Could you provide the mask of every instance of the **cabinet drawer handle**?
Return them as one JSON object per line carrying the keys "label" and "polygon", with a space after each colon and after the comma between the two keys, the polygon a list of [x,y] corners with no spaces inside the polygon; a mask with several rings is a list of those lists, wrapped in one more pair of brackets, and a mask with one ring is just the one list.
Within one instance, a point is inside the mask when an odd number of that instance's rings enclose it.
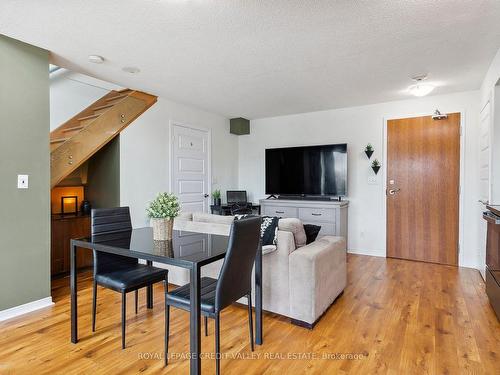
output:
{"label": "cabinet drawer handle", "polygon": [[283,214],[286,212],[282,211],[275,211],[275,213],[279,214]]}
{"label": "cabinet drawer handle", "polygon": [[312,216],[322,216],[322,214],[320,213],[311,213]]}

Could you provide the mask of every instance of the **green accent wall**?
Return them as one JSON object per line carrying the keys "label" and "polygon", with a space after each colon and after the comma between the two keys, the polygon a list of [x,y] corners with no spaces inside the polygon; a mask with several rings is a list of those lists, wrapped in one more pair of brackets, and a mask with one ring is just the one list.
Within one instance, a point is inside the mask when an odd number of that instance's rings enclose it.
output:
{"label": "green accent wall", "polygon": [[[48,51],[0,35],[0,311],[50,296],[50,192],[49,187],[50,167],[49,134],[50,130],[49,117],[49,56]],[[29,189],[17,189],[17,174],[29,174]]]}
{"label": "green accent wall", "polygon": [[86,199],[90,201],[92,208],[110,208],[120,206],[120,138],[117,136],[93,156],[88,163],[88,180],[86,188]]}

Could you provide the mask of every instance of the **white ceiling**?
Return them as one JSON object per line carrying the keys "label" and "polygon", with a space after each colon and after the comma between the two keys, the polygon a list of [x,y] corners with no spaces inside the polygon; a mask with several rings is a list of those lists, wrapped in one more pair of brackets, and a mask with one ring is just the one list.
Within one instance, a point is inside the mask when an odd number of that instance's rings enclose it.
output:
{"label": "white ceiling", "polygon": [[[429,81],[440,85],[432,94],[440,94],[478,88],[491,60],[500,46],[500,0],[347,0],[343,1],[325,0],[212,0],[0,0],[0,33],[51,50],[51,62],[79,72],[122,85],[143,90],[230,117],[242,116],[250,119],[403,99],[410,96],[404,89],[411,83],[410,76],[429,72]],[[101,65],[90,64],[86,59],[89,54],[103,55],[107,61]],[[120,70],[125,66],[140,67],[141,73],[133,75]]]}

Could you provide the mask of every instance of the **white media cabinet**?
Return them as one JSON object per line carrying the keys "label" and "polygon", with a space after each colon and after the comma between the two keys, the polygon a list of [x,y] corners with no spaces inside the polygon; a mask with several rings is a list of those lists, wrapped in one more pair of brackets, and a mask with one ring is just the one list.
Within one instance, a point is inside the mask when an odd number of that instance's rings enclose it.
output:
{"label": "white media cabinet", "polygon": [[347,239],[348,207],[349,201],[342,201],[298,200],[272,199],[260,199],[261,215],[274,216],[285,218],[298,218],[305,224],[321,225],[321,229],[319,235],[326,235],[343,236]]}

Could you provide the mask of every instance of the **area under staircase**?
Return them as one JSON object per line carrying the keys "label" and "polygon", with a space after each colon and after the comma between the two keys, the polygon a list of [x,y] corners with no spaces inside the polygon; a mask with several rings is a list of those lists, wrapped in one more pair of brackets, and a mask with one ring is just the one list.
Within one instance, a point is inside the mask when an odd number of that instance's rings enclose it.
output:
{"label": "area under staircase", "polygon": [[112,91],[98,100],[81,112],[53,131],[50,137],[51,161],[51,189],[78,168],[157,101],[157,97],[143,92],[127,89],[117,91]]}

